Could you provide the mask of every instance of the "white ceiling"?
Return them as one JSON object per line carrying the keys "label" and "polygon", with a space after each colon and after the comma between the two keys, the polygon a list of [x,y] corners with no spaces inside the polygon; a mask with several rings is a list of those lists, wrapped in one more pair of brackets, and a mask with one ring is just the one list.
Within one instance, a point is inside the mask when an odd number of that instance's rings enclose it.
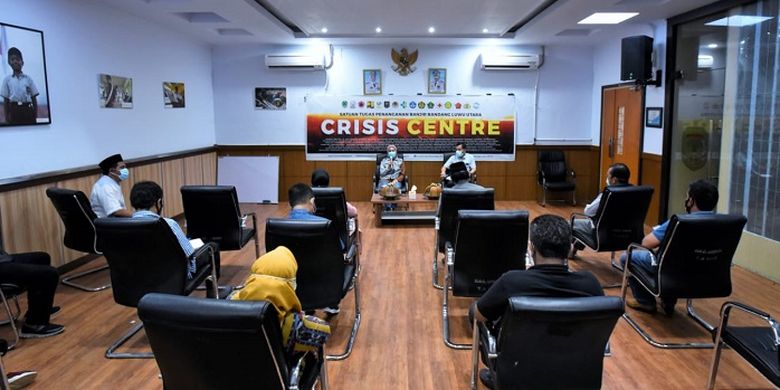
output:
{"label": "white ceiling", "polygon": [[[109,5],[180,32],[196,40],[214,45],[249,43],[282,44],[304,44],[312,40],[295,35],[323,39],[338,44],[413,42],[417,43],[450,44],[478,43],[484,38],[508,37],[498,40],[510,44],[568,44],[593,45],[617,34],[622,30],[677,15],[713,2],[716,0],[558,0],[527,23],[514,34],[506,32],[528,18],[547,1],[540,0],[260,0],[270,8],[265,8],[253,0],[91,0]],[[638,11],[640,15],[619,25],[577,26],[578,21],[597,11]],[[292,24],[303,32],[297,34],[285,24]],[[428,34],[428,26],[436,27],[436,34]],[[373,30],[380,25],[383,31],[379,35]],[[324,26],[329,30],[326,34],[319,32]],[[488,35],[482,32],[483,28],[488,28]],[[559,35],[563,30],[568,30],[566,35]],[[282,21],[272,15],[279,15]]]}

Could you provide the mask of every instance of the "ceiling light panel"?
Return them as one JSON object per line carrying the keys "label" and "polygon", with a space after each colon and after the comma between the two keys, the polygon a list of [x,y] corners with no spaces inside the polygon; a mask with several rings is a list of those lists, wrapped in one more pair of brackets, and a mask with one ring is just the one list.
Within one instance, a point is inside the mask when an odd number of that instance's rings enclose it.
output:
{"label": "ceiling light panel", "polygon": [[634,17],[640,13],[634,12],[596,12],[585,18],[579,21],[578,24],[618,24]]}

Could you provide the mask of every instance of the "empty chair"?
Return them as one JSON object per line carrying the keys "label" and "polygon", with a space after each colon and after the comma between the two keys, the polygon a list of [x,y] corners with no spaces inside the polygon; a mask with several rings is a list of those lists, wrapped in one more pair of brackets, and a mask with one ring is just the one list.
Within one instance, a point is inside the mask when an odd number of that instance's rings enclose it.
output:
{"label": "empty chair", "polygon": [[468,297],[479,297],[490,288],[494,281],[507,271],[515,269],[525,269],[525,259],[527,248],[529,229],[529,217],[527,211],[460,210],[458,214],[458,222],[454,246],[446,247],[447,269],[444,285],[450,288],[443,289],[442,316],[444,344],[452,348],[461,349],[469,349],[472,344],[457,344],[450,339],[449,328],[448,299],[449,294],[448,290],[452,289],[453,296]]}
{"label": "empty chair", "polygon": [[353,234],[350,234],[350,219],[347,212],[346,200],[344,190],[338,187],[316,187],[312,189],[315,197],[316,215],[323,217],[331,221],[338,234],[345,251],[349,251],[351,246],[356,245],[358,227],[356,219]]}
{"label": "empty chair", "polygon": [[621,298],[610,296],[567,298],[523,297],[510,297],[508,310],[502,319],[501,331],[497,340],[484,329],[484,324],[474,321],[474,337],[473,346],[471,388],[476,389],[477,374],[479,361],[479,344],[478,330],[481,326],[489,338],[481,351],[487,359],[487,365],[493,374],[495,387],[499,389],[529,388],[534,389],[596,389],[601,388],[604,351],[616,323],[623,312],[623,303]]}
{"label": "empty chair", "polygon": [[470,190],[448,189],[443,190],[439,200],[435,221],[436,243],[434,247],[432,284],[439,289],[443,288],[438,282],[438,253],[445,254],[447,242],[451,245],[454,240],[459,210],[494,210],[494,189],[488,188],[483,190]]}
{"label": "empty chair", "polygon": [[[378,193],[380,189],[379,187],[379,183],[381,175],[380,169],[380,165],[383,159],[387,157],[387,153],[378,153],[376,156],[376,165],[375,172],[373,178],[373,183],[374,193]],[[408,187],[407,183],[409,182],[408,175],[404,172],[403,180],[400,181],[401,185],[400,189],[402,193],[408,192]],[[404,157],[403,153],[399,152],[397,154],[397,158],[401,159],[405,158]]]}
{"label": "empty chair", "polygon": [[571,192],[572,197],[571,204],[576,205],[575,189],[576,189],[575,177],[575,172],[567,168],[564,153],[561,151],[540,151],[538,159],[538,182],[542,189],[543,197],[542,206],[546,206],[546,196],[548,191],[553,192]]}
{"label": "empty chair", "polygon": [[[93,211],[86,195],[81,191],[53,187],[47,189],[46,193],[57,211],[65,227],[64,245],[71,249],[92,254],[102,254],[98,248],[94,222],[97,217]],[[108,269],[107,265],[62,278],[63,284],[86,291],[93,292],[99,291],[109,288],[111,284],[106,284],[96,287],[91,287],[73,282],[75,279]]]}
{"label": "empty chair", "polygon": [[[21,315],[21,308],[19,302],[18,296],[26,291],[23,287],[13,284],[8,284],[4,283],[0,285],[0,298],[7,315],[8,323],[10,323],[14,336],[14,341],[11,343],[7,343],[6,340],[2,340],[6,343],[6,349],[9,350],[13,349],[19,342],[20,338],[20,334],[15,322]],[[16,310],[16,313],[13,312],[9,303],[7,301],[13,298]]]}
{"label": "empty chair", "polygon": [[[114,300],[117,304],[136,308],[139,300],[146,294],[154,292],[178,295],[189,295],[195,288],[208,279],[208,287],[207,294],[211,297],[217,297],[217,280],[214,254],[216,249],[214,244],[208,243],[197,249],[190,257],[186,256],[172,231],[164,219],[100,218],[95,222],[100,246],[109,265]],[[110,346],[106,353],[106,358],[152,358],[152,353],[117,353],[115,350],[141,329],[144,324],[138,323],[126,334]],[[187,278],[189,260],[196,259],[197,268],[191,279]]]}
{"label": "empty chair", "polygon": [[[255,256],[259,257],[259,243],[257,238],[256,217],[255,213],[241,214],[236,190],[234,186],[216,186],[201,185],[197,186],[182,186],[181,191],[187,227],[187,237],[192,238],[199,238],[205,242],[217,243],[219,251],[228,250],[241,250],[251,239],[255,240]],[[243,223],[250,215],[252,219],[252,228],[246,228]]]}
{"label": "empty chair", "polygon": [[[638,249],[647,249],[638,244],[631,244],[628,248],[622,285],[622,297],[625,298],[629,277],[634,277],[643,288],[655,296],[670,299],[683,298],[687,299],[687,314],[711,333],[716,329],[696,314],[693,305],[693,299],[728,297],[732,292],[731,277],[731,265],[733,256],[739,243],[746,220],[745,216],[737,215],[711,214],[697,214],[695,215],[673,215],[669,223],[666,235],[658,248],[657,265],[657,273],[650,273],[631,262],[632,253]],[[626,313],[624,316],[628,323],[650,344],[659,348],[711,348],[714,344],[706,343],[666,343],[655,340],[646,332]]]}
{"label": "empty chair", "polygon": [[272,304],[266,301],[230,301],[177,296],[152,293],[142,298],[138,305],[138,316],[142,321],[166,389],[247,389],[251,388],[296,389],[312,389],[317,376],[321,378],[321,388],[328,389],[324,361],[313,359],[308,353],[294,362],[287,362],[277,313]]}
{"label": "empty chair", "polygon": [[[738,354],[756,369],[776,387],[780,387],[780,355],[777,348],[780,344],[780,324],[769,315],[753,307],[737,302],[725,302],[721,308],[720,321],[715,339],[715,346],[707,389],[712,390],[715,384],[722,348],[724,344]],[[765,322],[767,326],[729,326],[729,321],[732,309],[736,309]]]}
{"label": "empty chair", "polygon": [[329,221],[277,219],[268,218],[266,224],[265,246],[268,251],[272,250],[279,246],[285,246],[293,253],[298,264],[298,270],[296,278],[297,286],[296,293],[304,311],[338,306],[350,287],[354,286],[355,315],[350,338],[344,351],[338,355],[327,355],[328,360],[343,360],[351,353],[361,319],[357,270],[359,266],[355,248],[344,254],[336,229]]}

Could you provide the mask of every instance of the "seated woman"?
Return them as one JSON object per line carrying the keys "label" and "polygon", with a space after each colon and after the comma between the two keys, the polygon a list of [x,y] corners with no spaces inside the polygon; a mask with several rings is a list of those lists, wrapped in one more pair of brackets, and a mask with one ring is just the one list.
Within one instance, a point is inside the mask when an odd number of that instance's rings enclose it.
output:
{"label": "seated woman", "polygon": [[296,286],[297,262],[293,254],[288,248],[280,246],[258,258],[252,265],[250,275],[245,282],[244,287],[231,297],[235,300],[267,300],[277,309],[283,338],[283,343],[289,362],[293,362],[303,354],[310,354],[314,358],[321,353],[322,348],[330,334],[330,327],[328,323],[314,316],[305,315],[302,310],[302,306],[295,292]]}

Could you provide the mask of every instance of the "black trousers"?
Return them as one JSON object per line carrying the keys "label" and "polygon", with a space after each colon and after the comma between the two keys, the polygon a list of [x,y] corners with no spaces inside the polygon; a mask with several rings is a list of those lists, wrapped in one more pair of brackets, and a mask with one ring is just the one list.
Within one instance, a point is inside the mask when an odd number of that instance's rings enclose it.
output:
{"label": "black trousers", "polygon": [[37,114],[32,103],[27,103],[19,104],[16,102],[9,102],[9,117],[5,119],[7,123],[12,124],[35,124],[36,120]]}
{"label": "black trousers", "polygon": [[26,324],[31,325],[48,325],[55,293],[59,280],[59,275],[56,269],[50,266],[50,256],[44,252],[31,252],[29,253],[10,254],[12,261],[0,263],[0,283],[11,283],[27,289],[28,305]]}

